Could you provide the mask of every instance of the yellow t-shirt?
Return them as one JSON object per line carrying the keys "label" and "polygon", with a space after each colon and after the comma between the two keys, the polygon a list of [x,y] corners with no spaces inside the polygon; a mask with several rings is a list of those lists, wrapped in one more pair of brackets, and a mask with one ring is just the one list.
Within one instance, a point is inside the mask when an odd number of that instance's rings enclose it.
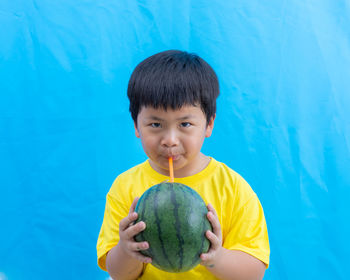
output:
{"label": "yellow t-shirt", "polygon": [[[270,251],[266,223],[262,207],[256,195],[246,181],[238,174],[224,164],[219,162],[212,158],[207,167],[195,175],[183,178],[175,178],[175,182],[184,184],[194,189],[202,197],[206,204],[211,203],[216,211],[221,225],[223,240],[223,247],[232,250],[239,250],[247,253],[262,261],[268,266]],[[134,197],[139,197],[150,187],[168,179],[168,177],[160,174],[151,167],[148,161],[145,162],[132,168],[118,176],[114,182],[106,198],[106,205],[103,223],[99,235],[97,245],[98,265],[105,271],[106,254],[119,242],[119,221],[127,216]],[[166,279],[217,279],[203,266],[199,265],[187,272],[181,273],[170,273],[162,271],[147,263],[144,267],[143,273],[139,279],[147,280]]]}

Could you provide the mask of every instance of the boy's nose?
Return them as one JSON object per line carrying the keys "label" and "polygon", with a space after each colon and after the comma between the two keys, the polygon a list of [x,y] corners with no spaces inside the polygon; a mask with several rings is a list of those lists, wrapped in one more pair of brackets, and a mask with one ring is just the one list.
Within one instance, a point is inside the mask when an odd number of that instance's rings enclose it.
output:
{"label": "boy's nose", "polygon": [[168,131],[163,137],[161,141],[161,145],[168,147],[173,147],[179,145],[179,140],[175,131]]}

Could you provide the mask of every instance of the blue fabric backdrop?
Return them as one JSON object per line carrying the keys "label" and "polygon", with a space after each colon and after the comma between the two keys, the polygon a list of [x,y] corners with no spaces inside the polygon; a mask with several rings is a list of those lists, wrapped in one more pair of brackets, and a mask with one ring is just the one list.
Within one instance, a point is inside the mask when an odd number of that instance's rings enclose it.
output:
{"label": "blue fabric backdrop", "polygon": [[107,279],[107,274],[97,268],[95,246],[104,211],[105,196],[116,176],[121,172],[146,159],[139,141],[134,135],[126,94],[127,83],[132,70],[141,60],[157,52],[168,49],[179,49],[197,53],[209,62],[217,72],[221,85],[216,124],[213,135],[205,144],[203,150],[236,170],[250,183],[262,202],[268,225],[271,247],[271,263],[264,279],[349,279],[350,190],[350,4],[347,0],[269,1],[219,0],[135,1],[1,0],[0,6],[0,279],[18,280],[25,279]]}

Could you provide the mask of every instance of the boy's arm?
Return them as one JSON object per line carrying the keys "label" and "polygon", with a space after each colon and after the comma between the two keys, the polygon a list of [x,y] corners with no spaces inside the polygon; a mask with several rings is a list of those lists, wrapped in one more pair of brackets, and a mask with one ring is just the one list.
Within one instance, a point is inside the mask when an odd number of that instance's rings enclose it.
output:
{"label": "boy's arm", "polygon": [[237,280],[259,280],[263,279],[266,267],[264,263],[252,256],[248,254],[241,251],[233,250],[229,250],[221,247],[221,252],[219,252],[215,261],[210,263],[206,266],[208,270],[220,279],[224,280],[228,279]]}
{"label": "boy's arm", "polygon": [[119,233],[120,239],[117,245],[108,252],[106,259],[106,267],[108,272],[113,279],[123,280],[136,279],[139,277],[142,272],[143,267],[143,263],[151,263],[151,259],[139,253],[140,250],[148,249],[149,246],[147,242],[135,242],[134,236],[145,229],[146,226],[144,222],[132,223],[137,219],[138,213],[134,212],[138,199],[137,197],[132,204],[128,216],[121,220],[119,224]]}
{"label": "boy's arm", "polygon": [[223,280],[229,279],[236,280],[261,280],[264,275],[266,267],[265,264],[256,258],[242,251],[234,250],[229,250],[222,247],[222,235],[220,223],[216,212],[212,205],[208,203],[208,209],[209,211],[207,216],[213,228],[213,232],[209,231],[206,232],[206,236],[211,243],[210,250],[206,253],[201,255],[201,264],[203,265],[217,277]]}
{"label": "boy's arm", "polygon": [[113,279],[123,279],[127,280],[136,279],[140,276],[143,266],[142,262],[130,257],[129,255],[124,252],[124,251],[119,244],[117,245],[110,250],[107,256],[106,261],[106,267],[109,274]]}

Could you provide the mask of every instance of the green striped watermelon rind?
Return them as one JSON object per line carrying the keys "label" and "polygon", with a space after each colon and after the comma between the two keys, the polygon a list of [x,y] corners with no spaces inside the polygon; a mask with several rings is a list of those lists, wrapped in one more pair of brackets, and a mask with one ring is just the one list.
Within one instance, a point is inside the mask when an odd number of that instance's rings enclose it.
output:
{"label": "green striped watermelon rind", "polygon": [[134,237],[137,242],[147,241],[150,244],[149,249],[140,251],[141,253],[152,258],[152,265],[162,270],[169,272],[185,272],[197,266],[200,262],[200,254],[205,253],[209,250],[210,244],[209,240],[205,237],[205,232],[213,229],[206,216],[208,211],[205,203],[199,194],[191,188],[183,184],[177,183],[161,183],[150,188],[142,195],[137,204],[135,210],[138,214],[138,218],[135,223],[143,220],[146,224],[146,229]]}

